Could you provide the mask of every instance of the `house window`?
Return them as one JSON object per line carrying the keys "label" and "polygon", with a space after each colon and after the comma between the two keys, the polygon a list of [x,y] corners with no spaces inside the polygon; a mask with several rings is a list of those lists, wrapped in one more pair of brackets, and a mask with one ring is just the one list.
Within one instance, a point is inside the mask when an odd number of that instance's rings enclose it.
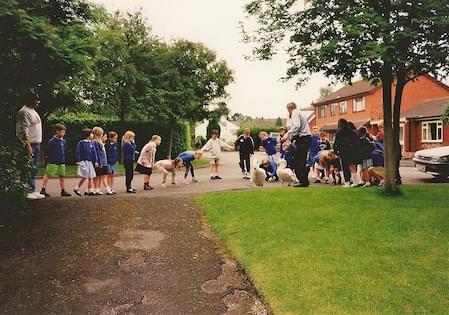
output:
{"label": "house window", "polygon": [[365,98],[363,97],[358,97],[353,100],[353,112],[360,112],[365,110]]}
{"label": "house window", "polygon": [[337,110],[338,104],[336,103],[334,103],[330,105],[330,115],[333,116],[337,115]]}
{"label": "house window", "polygon": [[320,105],[319,108],[319,115],[317,115],[321,118],[326,117],[326,105]]}
{"label": "house window", "polygon": [[428,122],[422,122],[422,142],[442,142],[443,140],[443,126],[442,121],[430,121]]}
{"label": "house window", "polygon": [[345,101],[343,101],[339,103],[339,113],[340,115],[348,113],[347,112],[347,102]]}

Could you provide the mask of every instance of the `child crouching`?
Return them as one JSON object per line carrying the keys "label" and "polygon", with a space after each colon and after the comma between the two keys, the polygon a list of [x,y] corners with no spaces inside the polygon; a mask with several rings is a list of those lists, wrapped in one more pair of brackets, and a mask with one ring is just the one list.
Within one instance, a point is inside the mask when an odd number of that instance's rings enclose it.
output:
{"label": "child crouching", "polygon": [[163,176],[162,187],[166,189],[166,180],[169,173],[171,173],[172,177],[172,185],[175,185],[176,183],[175,181],[176,171],[180,169],[182,164],[182,159],[178,157],[174,160],[166,159],[165,160],[161,160],[155,163],[154,165],[155,167],[163,172]]}
{"label": "child crouching", "polygon": [[192,163],[194,160],[198,160],[202,157],[202,152],[198,150],[196,151],[187,151],[183,152],[178,156],[182,161],[183,164],[185,168],[185,172],[184,177],[183,184],[188,184],[187,178],[190,171],[192,178],[192,182],[197,182],[199,181],[195,178],[194,167]]}

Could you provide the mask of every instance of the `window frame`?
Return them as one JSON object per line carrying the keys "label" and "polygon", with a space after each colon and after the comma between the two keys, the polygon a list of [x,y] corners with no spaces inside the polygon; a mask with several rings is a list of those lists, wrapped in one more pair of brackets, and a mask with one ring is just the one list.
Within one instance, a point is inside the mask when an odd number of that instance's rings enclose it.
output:
{"label": "window frame", "polygon": [[339,104],[337,103],[331,103],[330,106],[330,116],[337,116],[337,109],[339,106]]}
{"label": "window frame", "polygon": [[[362,112],[366,110],[365,97],[357,97],[353,99],[353,113],[355,113]],[[360,99],[361,99],[361,110],[357,105],[357,100]]]}
{"label": "window frame", "polygon": [[[442,143],[444,140],[444,128],[442,120],[433,120],[431,121],[422,121],[421,124],[421,142],[424,143]],[[428,139],[429,134],[431,137],[431,130],[430,125],[432,124],[436,124],[436,135],[438,138],[438,130],[441,130],[441,139],[431,140],[433,139]]]}
{"label": "window frame", "polygon": [[[347,114],[348,110],[347,109],[347,101],[345,100],[346,101],[341,101],[338,103],[339,113],[340,115],[344,115]],[[346,110],[342,111],[342,105],[344,105],[344,109]]]}
{"label": "window frame", "polygon": [[[326,106],[325,104],[323,105],[319,105],[318,108],[318,117],[321,118],[325,118],[326,116]],[[323,111],[323,112],[321,111],[322,109]]]}

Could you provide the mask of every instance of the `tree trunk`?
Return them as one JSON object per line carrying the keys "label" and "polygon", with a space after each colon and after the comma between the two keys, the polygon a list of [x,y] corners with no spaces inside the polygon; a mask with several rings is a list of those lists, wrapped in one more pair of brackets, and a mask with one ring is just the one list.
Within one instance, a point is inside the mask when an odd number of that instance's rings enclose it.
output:
{"label": "tree trunk", "polygon": [[172,154],[172,150],[174,137],[174,128],[175,124],[170,124],[171,128],[170,133],[169,146],[167,156],[168,159],[171,159]]}
{"label": "tree trunk", "polygon": [[399,168],[401,156],[401,148],[399,136],[400,134],[400,122],[401,106],[404,88],[406,84],[406,74],[405,70],[401,69],[398,73],[397,78],[394,103],[393,110],[393,134],[395,154],[395,159],[396,163],[395,168],[395,179],[396,183],[400,177]]}
{"label": "tree trunk", "polygon": [[186,150],[192,150],[192,138],[191,127],[190,122],[186,121],[184,123],[185,142],[186,146]]}
{"label": "tree trunk", "polygon": [[395,152],[395,144],[393,132],[392,101],[392,87],[393,79],[391,62],[385,61],[382,78],[383,90],[383,105],[384,127],[384,143],[385,147],[384,158],[385,171],[384,186],[383,188],[385,193],[389,194],[393,194],[397,192],[397,188],[395,178],[396,161]]}

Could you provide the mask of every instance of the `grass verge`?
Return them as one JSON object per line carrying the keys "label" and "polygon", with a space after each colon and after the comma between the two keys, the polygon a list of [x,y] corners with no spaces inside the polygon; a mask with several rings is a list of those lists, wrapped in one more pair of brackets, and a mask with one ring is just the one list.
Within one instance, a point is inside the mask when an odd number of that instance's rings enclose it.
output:
{"label": "grass verge", "polygon": [[204,210],[209,223],[241,263],[276,314],[446,314],[449,309],[449,185],[428,185],[424,186],[404,186],[400,196],[390,197],[382,196],[377,188],[359,189],[324,188],[260,190],[248,192],[217,193],[198,196],[198,202]]}

